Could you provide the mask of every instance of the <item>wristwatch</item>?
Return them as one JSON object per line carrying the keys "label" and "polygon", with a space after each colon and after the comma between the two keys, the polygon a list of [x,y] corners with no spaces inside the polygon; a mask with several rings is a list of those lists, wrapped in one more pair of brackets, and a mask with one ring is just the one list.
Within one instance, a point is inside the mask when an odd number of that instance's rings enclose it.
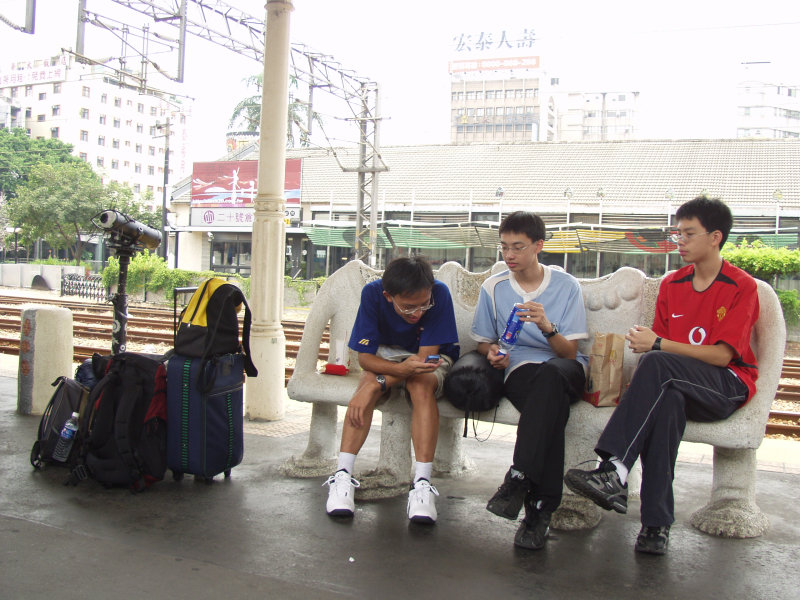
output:
{"label": "wristwatch", "polygon": [[377,375],[376,376],[376,381],[380,384],[382,393],[383,392],[385,392],[387,388],[386,387],[386,379],[384,375],[380,374],[379,374]]}
{"label": "wristwatch", "polygon": [[559,333],[558,327],[556,323],[551,323],[552,327],[552,331],[549,333],[544,333],[543,335],[545,339],[547,339],[551,338],[557,334]]}
{"label": "wristwatch", "polygon": [[662,350],[661,349],[661,343],[662,339],[661,337],[657,337],[654,342],[651,348],[651,350],[658,351]]}

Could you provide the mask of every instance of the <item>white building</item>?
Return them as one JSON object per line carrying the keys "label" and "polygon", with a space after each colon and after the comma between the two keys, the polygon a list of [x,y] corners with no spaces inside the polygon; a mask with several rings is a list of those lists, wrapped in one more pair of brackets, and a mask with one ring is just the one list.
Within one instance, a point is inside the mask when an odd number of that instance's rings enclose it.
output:
{"label": "white building", "polygon": [[191,172],[187,151],[191,105],[186,99],[147,93],[114,78],[106,67],[81,65],[70,55],[63,54],[47,59],[0,64],[0,98],[6,98],[8,110],[0,109],[0,117],[8,112],[0,126],[24,127],[32,138],[56,138],[74,146],[73,153],[91,164],[105,183],[112,181],[129,186],[138,194],[152,193],[154,205],[161,205],[164,181],[165,149],[164,125],[170,120],[169,161],[169,183]]}
{"label": "white building", "polygon": [[737,138],[800,138],[800,86],[770,83],[758,80],[749,80],[739,84],[737,91]]}

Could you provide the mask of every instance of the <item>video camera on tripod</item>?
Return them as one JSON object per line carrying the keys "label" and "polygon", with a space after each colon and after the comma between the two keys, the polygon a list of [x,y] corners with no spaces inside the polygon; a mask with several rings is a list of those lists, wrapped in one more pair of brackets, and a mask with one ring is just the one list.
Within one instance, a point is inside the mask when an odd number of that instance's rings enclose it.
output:
{"label": "video camera on tripod", "polygon": [[161,232],[135,220],[127,215],[114,210],[105,210],[91,220],[99,228],[105,230],[108,247],[115,251],[119,262],[119,272],[117,292],[111,299],[114,310],[114,322],[112,332],[112,354],[116,355],[126,351],[126,327],[128,318],[126,289],[127,285],[127,273],[131,258],[136,250],[142,248],[154,251],[161,244],[162,238]]}
{"label": "video camera on tripod", "polygon": [[109,246],[115,248],[126,246],[139,246],[146,249],[154,250],[161,244],[162,238],[161,232],[141,223],[126,215],[115,210],[105,210],[92,220],[96,226],[106,231],[109,238]]}

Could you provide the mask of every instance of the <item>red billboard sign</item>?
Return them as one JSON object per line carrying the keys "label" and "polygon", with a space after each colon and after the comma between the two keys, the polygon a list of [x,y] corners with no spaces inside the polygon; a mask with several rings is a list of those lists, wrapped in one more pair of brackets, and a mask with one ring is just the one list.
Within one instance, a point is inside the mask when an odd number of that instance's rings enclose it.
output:
{"label": "red billboard sign", "polygon": [[[242,208],[254,206],[258,184],[258,162],[254,160],[248,161],[225,161],[194,163],[192,181],[191,204],[192,208]],[[284,197],[287,206],[300,206],[301,163],[303,159],[287,159],[285,169]]]}

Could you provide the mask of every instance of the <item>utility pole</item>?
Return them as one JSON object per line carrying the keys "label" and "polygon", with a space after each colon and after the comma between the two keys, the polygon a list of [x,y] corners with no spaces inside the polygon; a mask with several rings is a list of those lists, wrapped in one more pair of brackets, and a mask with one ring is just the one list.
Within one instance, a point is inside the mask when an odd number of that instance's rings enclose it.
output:
{"label": "utility pole", "polygon": [[162,207],[161,232],[162,236],[161,255],[165,262],[168,260],[168,244],[169,246],[167,231],[167,189],[169,177],[169,144],[171,132],[170,128],[171,122],[168,116],[165,124],[156,124],[156,127],[159,131],[164,130],[165,145],[164,152],[164,169],[163,184]]}

